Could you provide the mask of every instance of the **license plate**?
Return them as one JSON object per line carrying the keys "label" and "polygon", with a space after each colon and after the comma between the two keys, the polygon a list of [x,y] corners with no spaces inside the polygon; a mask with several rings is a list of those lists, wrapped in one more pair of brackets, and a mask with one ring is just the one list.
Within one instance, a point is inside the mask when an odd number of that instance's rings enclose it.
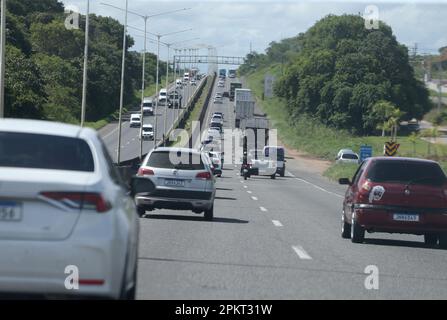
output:
{"label": "license plate", "polygon": [[184,187],[185,183],[185,181],[184,180],[172,179],[165,179],[165,185],[167,186]]}
{"label": "license plate", "polygon": [[22,208],[20,204],[16,202],[0,202],[0,222],[17,222],[22,220]]}
{"label": "license plate", "polygon": [[398,221],[416,222],[419,222],[419,214],[407,214],[395,213],[397,214],[393,214],[393,220]]}

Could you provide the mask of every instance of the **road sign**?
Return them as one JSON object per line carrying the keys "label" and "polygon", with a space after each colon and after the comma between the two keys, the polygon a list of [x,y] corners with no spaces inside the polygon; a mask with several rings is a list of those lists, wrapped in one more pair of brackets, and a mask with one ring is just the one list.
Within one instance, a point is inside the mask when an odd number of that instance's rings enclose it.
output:
{"label": "road sign", "polygon": [[264,96],[268,98],[272,97],[273,95],[273,86],[275,79],[272,75],[266,75],[264,79]]}
{"label": "road sign", "polygon": [[372,151],[373,151],[371,146],[363,145],[360,148],[360,161],[363,161],[368,158],[372,157]]}
{"label": "road sign", "polygon": [[398,149],[400,145],[395,142],[386,142],[384,148],[384,155],[387,156],[395,156],[397,153]]}

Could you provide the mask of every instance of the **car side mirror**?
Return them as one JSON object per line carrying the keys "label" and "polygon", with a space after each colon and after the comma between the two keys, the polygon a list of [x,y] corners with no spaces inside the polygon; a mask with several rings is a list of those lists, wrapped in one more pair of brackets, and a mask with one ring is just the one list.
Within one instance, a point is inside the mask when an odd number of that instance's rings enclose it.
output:
{"label": "car side mirror", "polygon": [[350,180],[347,178],[340,178],[339,180],[339,184],[342,185],[350,185],[352,184]]}
{"label": "car side mirror", "polygon": [[130,189],[130,193],[132,197],[133,197],[138,194],[149,194],[155,190],[156,188],[155,184],[148,178],[135,176],[131,178]]}

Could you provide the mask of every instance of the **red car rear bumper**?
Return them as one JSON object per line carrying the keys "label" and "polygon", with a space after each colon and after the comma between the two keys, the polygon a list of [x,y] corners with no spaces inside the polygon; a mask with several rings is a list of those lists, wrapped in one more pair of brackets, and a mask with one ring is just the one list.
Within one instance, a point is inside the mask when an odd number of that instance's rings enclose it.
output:
{"label": "red car rear bumper", "polygon": [[[354,210],[356,222],[369,231],[416,234],[435,233],[447,233],[447,208],[409,208],[393,206],[357,205],[356,205]],[[417,221],[401,221],[402,216],[409,216]]]}

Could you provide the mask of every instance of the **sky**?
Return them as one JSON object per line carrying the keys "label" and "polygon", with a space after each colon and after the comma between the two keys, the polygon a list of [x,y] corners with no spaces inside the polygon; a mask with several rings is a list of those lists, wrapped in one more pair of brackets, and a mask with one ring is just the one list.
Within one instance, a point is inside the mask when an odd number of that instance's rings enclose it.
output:
{"label": "sky", "polygon": [[[390,25],[399,42],[411,47],[417,44],[418,53],[435,53],[439,47],[447,46],[447,0],[432,1],[426,0],[392,1],[381,0],[377,1],[349,0],[342,1],[296,0],[282,0],[272,1],[266,0],[238,1],[234,0],[176,1],[129,0],[129,10],[145,15],[150,15],[185,8],[192,9],[150,18],[148,24],[149,31],[156,34],[162,34],[189,29],[193,30],[160,38],[164,42],[172,43],[197,38],[201,39],[184,42],[177,46],[182,47],[186,45],[201,47],[215,46],[219,55],[244,57],[251,50],[264,53],[270,42],[293,36],[305,31],[320,19],[329,14],[359,14],[363,16],[368,5],[375,5],[378,9],[379,19]],[[90,12],[99,15],[114,17],[124,24],[124,12],[100,3],[107,3],[121,8],[125,8],[125,0],[90,0]],[[133,36],[136,42],[133,50],[141,51],[143,47],[143,33],[129,27],[129,34]],[[85,15],[87,0],[63,0],[63,4],[77,7]],[[128,20],[128,26],[144,29],[144,20],[140,17],[130,14]],[[149,51],[156,52],[156,43],[148,43]],[[166,49],[162,48],[160,55],[163,60],[166,56]],[[207,49],[201,49],[201,54],[207,54]]]}

